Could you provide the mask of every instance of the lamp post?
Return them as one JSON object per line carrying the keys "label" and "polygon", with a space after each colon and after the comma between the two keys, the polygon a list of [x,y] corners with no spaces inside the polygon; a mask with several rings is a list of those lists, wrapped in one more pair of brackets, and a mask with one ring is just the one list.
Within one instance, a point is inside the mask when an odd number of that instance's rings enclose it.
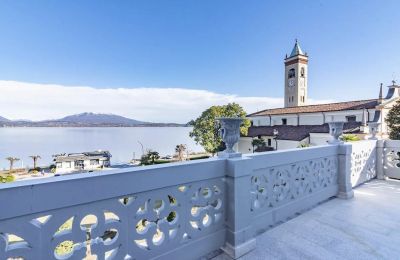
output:
{"label": "lamp post", "polygon": [[277,138],[279,134],[279,131],[277,129],[273,129],[273,134],[276,144],[276,150],[278,150],[278,145]]}

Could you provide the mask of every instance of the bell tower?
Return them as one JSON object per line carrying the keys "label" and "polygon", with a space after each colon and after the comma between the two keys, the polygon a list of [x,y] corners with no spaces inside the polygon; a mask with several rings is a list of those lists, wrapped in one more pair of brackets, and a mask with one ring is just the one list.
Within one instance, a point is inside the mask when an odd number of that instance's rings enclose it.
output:
{"label": "bell tower", "polygon": [[284,94],[285,102],[285,107],[293,107],[307,105],[308,79],[308,58],[307,53],[303,53],[297,40],[289,57],[287,55],[284,61],[285,67],[285,96]]}

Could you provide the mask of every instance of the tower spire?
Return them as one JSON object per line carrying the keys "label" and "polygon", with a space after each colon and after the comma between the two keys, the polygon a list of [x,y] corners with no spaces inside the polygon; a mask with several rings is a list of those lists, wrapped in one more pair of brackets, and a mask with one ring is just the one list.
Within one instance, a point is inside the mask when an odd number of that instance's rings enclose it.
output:
{"label": "tower spire", "polygon": [[289,58],[292,57],[299,55],[304,55],[304,53],[301,48],[298,42],[298,41],[297,37],[295,40],[295,44],[289,57]]}

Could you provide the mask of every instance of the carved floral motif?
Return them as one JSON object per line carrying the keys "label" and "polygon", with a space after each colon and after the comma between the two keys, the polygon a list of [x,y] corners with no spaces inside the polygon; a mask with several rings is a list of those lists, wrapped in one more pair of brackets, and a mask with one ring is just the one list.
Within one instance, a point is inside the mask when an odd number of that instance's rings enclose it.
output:
{"label": "carved floral motif", "polygon": [[109,199],[28,216],[18,217],[0,222],[0,259],[18,258],[31,259],[82,259],[88,255],[97,255],[97,259],[147,259],[166,252],[191,240],[222,228],[224,223],[224,180],[219,178],[130,195],[120,198]]}
{"label": "carved floral motif", "polygon": [[337,178],[338,166],[337,157],[332,157],[322,158],[300,162],[289,165],[285,165],[258,170],[255,174],[251,176],[251,210],[254,211],[264,208],[272,208],[328,187],[337,183]]}

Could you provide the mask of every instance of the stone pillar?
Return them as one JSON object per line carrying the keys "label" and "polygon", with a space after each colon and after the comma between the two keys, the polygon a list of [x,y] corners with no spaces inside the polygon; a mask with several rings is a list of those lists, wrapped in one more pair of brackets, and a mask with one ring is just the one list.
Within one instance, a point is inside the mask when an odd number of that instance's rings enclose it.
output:
{"label": "stone pillar", "polygon": [[383,180],[385,179],[384,170],[384,147],[385,141],[383,140],[378,140],[376,145],[376,163],[377,179]]}
{"label": "stone pillar", "polygon": [[354,193],[352,189],[351,178],[351,167],[352,145],[347,143],[343,143],[338,146],[339,151],[338,152],[339,169],[338,180],[339,191],[337,197],[343,199],[350,199],[354,197]]}
{"label": "stone pillar", "polygon": [[235,158],[227,159],[227,170],[226,177],[227,191],[227,200],[228,202],[226,215],[227,217],[226,222],[227,228],[226,239],[226,243],[222,250],[231,258],[236,259],[244,255],[256,247],[256,240],[252,232],[251,223],[251,196],[250,192],[251,188],[251,180],[252,166],[251,164],[252,158]]}

